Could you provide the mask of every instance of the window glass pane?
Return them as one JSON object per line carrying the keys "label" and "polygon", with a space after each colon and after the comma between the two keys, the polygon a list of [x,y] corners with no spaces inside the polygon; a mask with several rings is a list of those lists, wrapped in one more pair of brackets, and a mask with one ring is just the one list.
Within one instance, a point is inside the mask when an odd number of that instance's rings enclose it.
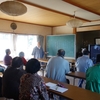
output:
{"label": "window glass pane", "polygon": [[31,55],[34,47],[36,46],[37,42],[37,36],[35,35],[18,35],[12,34],[8,33],[10,34],[6,33],[0,33],[0,47],[1,45],[0,52],[0,61],[3,61],[5,55],[5,51],[6,49],[10,49],[11,51],[11,55],[12,57],[19,56],[19,52],[23,51],[25,54],[25,58],[28,59],[29,59],[33,56]]}
{"label": "window glass pane", "polygon": [[26,59],[30,59],[32,57],[31,53],[32,55],[32,51],[35,46],[36,46],[37,42],[37,36],[33,35],[17,35],[16,44],[16,56],[20,55],[19,54],[19,52],[23,51],[25,53],[25,57]]}

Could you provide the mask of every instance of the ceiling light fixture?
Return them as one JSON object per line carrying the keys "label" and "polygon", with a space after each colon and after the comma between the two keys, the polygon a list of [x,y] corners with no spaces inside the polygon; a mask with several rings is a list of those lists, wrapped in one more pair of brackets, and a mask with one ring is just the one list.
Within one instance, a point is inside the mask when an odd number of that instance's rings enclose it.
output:
{"label": "ceiling light fixture", "polygon": [[23,14],[27,12],[27,7],[21,3],[17,1],[4,1],[6,2],[2,2],[0,5],[0,9],[2,12],[7,14],[11,16],[18,16]]}
{"label": "ceiling light fixture", "polygon": [[73,28],[77,28],[79,27],[84,23],[80,20],[75,18],[75,10],[74,12],[74,18],[68,21],[66,24],[67,25]]}

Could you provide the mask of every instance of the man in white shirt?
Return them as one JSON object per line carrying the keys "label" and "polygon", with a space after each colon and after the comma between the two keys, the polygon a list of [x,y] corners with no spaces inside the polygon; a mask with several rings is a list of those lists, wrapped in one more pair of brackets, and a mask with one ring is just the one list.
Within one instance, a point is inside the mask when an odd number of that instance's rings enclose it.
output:
{"label": "man in white shirt", "polygon": [[50,59],[47,63],[46,70],[47,74],[46,72],[46,77],[53,79],[58,81],[67,83],[66,76],[65,74],[69,72],[69,62],[68,61],[64,59],[65,51],[63,49],[59,49],[56,57],[54,57],[50,58]]}
{"label": "man in white shirt", "polygon": [[[76,63],[75,64],[79,72],[83,72],[86,73],[86,71],[88,68],[93,66],[93,62],[89,57],[89,50],[88,52],[85,48],[82,53],[83,53],[83,56],[82,56],[78,58],[77,59]],[[79,87],[82,87],[83,81],[85,80],[81,79],[79,81]]]}

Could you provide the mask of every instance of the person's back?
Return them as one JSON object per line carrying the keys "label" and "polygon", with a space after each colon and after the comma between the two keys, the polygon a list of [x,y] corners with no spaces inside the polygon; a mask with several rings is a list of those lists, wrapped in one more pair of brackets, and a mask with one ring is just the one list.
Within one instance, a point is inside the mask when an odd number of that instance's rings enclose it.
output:
{"label": "person's back", "polygon": [[86,71],[86,87],[85,88],[92,91],[93,92],[95,92],[100,93],[100,53],[99,55],[98,53],[96,62],[97,64],[90,68]]}
{"label": "person's back", "polygon": [[78,68],[79,72],[86,72],[86,71],[89,67],[93,66],[93,61],[86,55],[84,55],[82,56],[77,59],[76,66]]}
{"label": "person's back", "polygon": [[16,69],[15,69],[11,67],[9,68],[5,71],[5,72],[3,76],[3,96],[6,96],[8,98],[17,98],[19,94],[18,90],[19,91],[18,89],[20,81],[20,77],[24,74],[23,71]]}
{"label": "person's back", "polygon": [[[15,57],[12,61],[12,63],[14,63],[12,66],[12,67],[7,68],[4,73],[3,77],[2,81],[3,79],[2,84],[2,93],[4,97],[8,98],[12,98],[16,100],[20,99],[19,98],[19,90],[20,78],[24,73],[25,75],[25,71],[23,70],[21,70],[17,67],[20,67],[22,64],[22,59],[18,57]],[[13,65],[16,64],[15,66]]]}
{"label": "person's back", "polygon": [[[58,81],[67,83],[66,77],[65,74],[69,72],[69,62],[62,57],[60,56],[55,56],[57,57],[52,57],[48,62],[46,67],[46,71],[47,71],[46,77],[51,78],[55,80],[59,80]],[[62,49],[61,48],[61,50],[62,50]]]}
{"label": "person's back", "polygon": [[100,64],[98,64],[88,69],[86,73],[86,87],[85,88],[92,91],[93,92],[95,92],[100,93]]}
{"label": "person's back", "polygon": [[43,80],[37,73],[40,69],[41,68],[40,63],[37,59],[31,59],[27,62],[26,66],[26,70],[27,74],[23,75],[20,80],[20,85],[19,89],[20,91],[19,100],[49,100],[48,94],[47,93],[45,84]]}
{"label": "person's back", "polygon": [[[93,66],[93,62],[89,57],[89,53],[85,48],[83,51],[83,56],[82,56],[78,58],[77,59],[76,63],[75,64],[79,72],[83,72],[86,73],[86,71],[88,68]],[[83,81],[85,80],[81,79],[80,79],[78,84],[80,88],[81,86],[82,88]]]}
{"label": "person's back", "polygon": [[19,55],[19,57],[21,57],[24,65],[25,67],[27,62],[26,59],[23,57],[25,56],[24,52],[20,52]]}

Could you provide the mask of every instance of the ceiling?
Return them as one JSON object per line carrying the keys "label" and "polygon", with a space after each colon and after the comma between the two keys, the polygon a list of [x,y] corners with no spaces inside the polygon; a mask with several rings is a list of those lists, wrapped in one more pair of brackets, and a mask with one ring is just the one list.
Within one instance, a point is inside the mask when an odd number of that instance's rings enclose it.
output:
{"label": "ceiling", "polygon": [[[18,1],[24,4],[27,8],[27,12],[24,14],[20,16],[10,16],[0,11],[0,19],[13,20],[20,22],[22,22],[34,24],[48,26],[59,26],[66,25],[67,21],[68,21],[73,18],[74,12],[75,10],[75,14],[76,18],[77,18],[83,21],[84,24],[81,26],[94,25],[100,25],[100,0],[15,0]],[[0,4],[1,3],[5,1],[8,1],[6,0],[0,0]]]}

